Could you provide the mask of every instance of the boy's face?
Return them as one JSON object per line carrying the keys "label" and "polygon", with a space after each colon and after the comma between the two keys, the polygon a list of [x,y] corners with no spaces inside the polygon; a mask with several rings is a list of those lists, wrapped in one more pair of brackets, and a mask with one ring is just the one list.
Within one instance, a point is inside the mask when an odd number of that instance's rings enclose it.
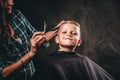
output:
{"label": "boy's face", "polygon": [[58,36],[56,38],[56,43],[58,43],[60,47],[67,47],[65,48],[69,47],[67,48],[73,48],[80,45],[81,44],[80,33],[80,28],[77,26],[73,24],[67,23],[68,24],[63,24],[60,28],[58,32]]}

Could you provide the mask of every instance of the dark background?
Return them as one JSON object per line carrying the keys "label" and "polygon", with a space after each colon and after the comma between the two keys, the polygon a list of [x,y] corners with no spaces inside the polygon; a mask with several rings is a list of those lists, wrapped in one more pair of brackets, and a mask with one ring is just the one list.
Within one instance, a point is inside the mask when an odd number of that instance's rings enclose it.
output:
{"label": "dark background", "polygon": [[[67,20],[72,19],[78,21],[81,25],[81,30],[83,42],[81,46],[76,49],[76,51],[87,56],[97,63],[97,64],[101,66],[116,78],[118,79],[116,80],[120,80],[120,1],[118,0],[15,0],[15,8],[21,10],[21,11],[27,18],[36,29],[42,31],[43,29],[43,22],[45,19],[48,25],[47,29],[48,31],[52,28],[58,23],[62,20]],[[37,54],[40,55],[49,52],[53,52],[59,48],[55,44],[54,40],[51,40],[51,45],[46,52],[42,50]],[[36,56],[34,61],[36,65],[36,68],[39,69],[39,61],[38,63],[40,57]]]}

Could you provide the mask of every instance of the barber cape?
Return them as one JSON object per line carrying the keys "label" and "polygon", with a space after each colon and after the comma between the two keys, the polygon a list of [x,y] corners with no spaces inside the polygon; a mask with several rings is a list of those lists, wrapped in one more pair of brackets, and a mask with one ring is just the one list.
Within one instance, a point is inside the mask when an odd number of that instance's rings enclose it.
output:
{"label": "barber cape", "polygon": [[95,63],[87,57],[76,53],[74,52],[70,52],[58,51],[54,53],[49,55],[46,59],[41,60],[40,66],[39,69],[40,69],[39,71],[39,75],[41,80],[116,80],[113,77],[102,68]]}

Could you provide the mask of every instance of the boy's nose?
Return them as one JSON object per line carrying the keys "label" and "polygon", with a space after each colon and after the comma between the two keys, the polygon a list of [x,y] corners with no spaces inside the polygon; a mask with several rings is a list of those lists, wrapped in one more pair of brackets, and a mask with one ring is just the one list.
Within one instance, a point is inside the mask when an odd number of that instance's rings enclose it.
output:
{"label": "boy's nose", "polygon": [[65,34],[68,36],[72,36],[72,34],[70,33]]}

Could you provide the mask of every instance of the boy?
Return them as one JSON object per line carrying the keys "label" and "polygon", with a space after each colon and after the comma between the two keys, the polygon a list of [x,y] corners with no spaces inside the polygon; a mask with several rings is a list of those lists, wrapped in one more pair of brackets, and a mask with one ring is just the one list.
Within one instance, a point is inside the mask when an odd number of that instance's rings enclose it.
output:
{"label": "boy", "polygon": [[48,56],[48,60],[45,60],[41,65],[41,67],[40,76],[42,80],[114,80],[112,76],[109,74],[103,69],[88,58],[88,57],[75,53],[75,48],[81,44],[82,40],[81,41],[80,27],[79,23],[78,23],[74,21],[66,21],[60,25],[59,28],[58,33],[55,39],[56,42],[59,46],[59,50],[56,52]]}

